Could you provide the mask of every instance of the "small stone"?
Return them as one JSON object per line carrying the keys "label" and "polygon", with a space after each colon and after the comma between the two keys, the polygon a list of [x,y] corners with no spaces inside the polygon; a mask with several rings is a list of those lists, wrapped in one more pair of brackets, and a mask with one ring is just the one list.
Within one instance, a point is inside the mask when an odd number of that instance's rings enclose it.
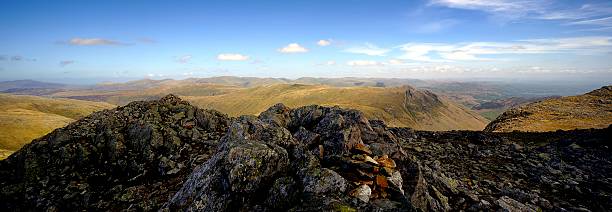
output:
{"label": "small stone", "polygon": [[511,145],[511,149],[514,151],[520,151],[524,148],[522,146],[516,143],[512,143]]}
{"label": "small stone", "polygon": [[357,153],[371,155],[372,153],[370,149],[369,151],[369,148],[363,144],[362,143],[358,143],[353,147],[353,151]]}
{"label": "small stone", "polygon": [[357,172],[359,178],[362,179],[372,179],[374,178],[374,174],[368,172],[364,172],[364,171],[358,169]]}
{"label": "small stone", "polygon": [[376,185],[383,189],[387,188],[388,186],[387,178],[381,175],[377,175],[376,178]]}
{"label": "small stone", "polygon": [[369,202],[370,197],[372,193],[372,192],[371,188],[367,185],[361,184],[363,185],[361,185],[352,191],[351,191],[350,195],[364,202]]}
{"label": "small stone", "polygon": [[502,197],[494,202],[500,207],[506,211],[534,211],[538,210],[534,207],[530,205],[526,205],[522,203],[510,198],[507,196],[502,196]]}
{"label": "small stone", "polygon": [[323,145],[319,145],[318,147],[319,151],[319,155],[322,159],[324,155],[324,150]]}
{"label": "small stone", "polygon": [[393,176],[391,175],[395,172],[394,169],[387,167],[382,167],[382,173],[387,176]]}
{"label": "small stone", "polygon": [[388,182],[394,187],[398,189],[402,194],[404,194],[404,190],[402,188],[402,184],[403,180],[400,172],[399,171],[395,171],[390,177],[387,177]]}
{"label": "small stone", "polygon": [[187,129],[192,129],[195,125],[196,124],[192,121],[188,121],[184,123],[183,122],[183,127]]}
{"label": "small stone", "polygon": [[380,164],[369,156],[365,155],[364,160],[366,162],[370,163],[374,165],[378,165]]}
{"label": "small stone", "polygon": [[355,160],[362,161],[366,160],[365,159],[364,155],[360,154],[355,154],[357,155],[352,155],[351,158]]}
{"label": "small stone", "polygon": [[369,170],[373,170],[373,168],[374,166],[370,164],[363,161],[351,160],[347,160],[349,161],[346,161],[350,167],[356,169]]}
{"label": "small stone", "polygon": [[395,168],[396,166],[396,164],[393,159],[388,158],[388,156],[386,155],[381,156],[383,157],[378,158],[377,162],[382,166],[384,167]]}

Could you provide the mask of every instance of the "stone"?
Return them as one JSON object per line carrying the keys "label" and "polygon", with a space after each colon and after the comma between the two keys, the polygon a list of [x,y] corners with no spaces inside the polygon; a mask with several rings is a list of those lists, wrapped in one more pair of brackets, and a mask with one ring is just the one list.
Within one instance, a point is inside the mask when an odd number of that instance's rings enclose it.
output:
{"label": "stone", "polygon": [[268,197],[265,202],[269,207],[274,209],[281,210],[289,208],[293,203],[299,194],[299,190],[297,184],[293,178],[289,177],[283,177],[275,180],[271,188],[268,192]]}
{"label": "stone", "polygon": [[289,166],[287,151],[279,147],[270,148],[262,143],[248,141],[230,149],[227,154],[227,160],[229,171],[229,181],[232,191],[250,193],[255,192],[263,184],[265,180],[273,178],[276,174],[285,170]]}
{"label": "stone", "polygon": [[376,185],[382,189],[386,189],[389,185],[388,184],[387,178],[383,176],[379,175],[377,175],[376,178]]}
{"label": "stone", "polygon": [[371,155],[372,153],[368,147],[361,143],[357,143],[353,148],[353,151],[358,154],[362,154]]}
{"label": "stone", "polygon": [[373,165],[379,165],[379,163],[375,160],[369,156],[367,155],[364,156],[364,161]]}
{"label": "stone", "polygon": [[396,171],[392,173],[391,176],[387,177],[387,180],[390,186],[398,190],[403,194],[405,193],[402,187],[403,180],[400,172],[398,171]]}
{"label": "stone", "polygon": [[372,193],[372,191],[370,187],[368,185],[362,184],[352,191],[351,190],[350,195],[364,202],[369,202],[370,197]]}
{"label": "stone", "polygon": [[509,196],[503,196],[494,202],[501,208],[506,211],[516,212],[521,211],[525,211],[534,212],[538,209],[532,206],[528,206],[513,199],[508,197]]}
{"label": "stone", "polygon": [[343,193],[346,189],[347,183],[344,178],[334,171],[326,168],[321,168],[320,172],[310,173],[303,181],[304,192],[313,194],[317,195],[337,193]]}
{"label": "stone", "polygon": [[389,158],[387,155],[383,155],[383,156],[378,158],[376,161],[382,166],[392,168],[396,168],[397,165],[396,164],[394,160]]}

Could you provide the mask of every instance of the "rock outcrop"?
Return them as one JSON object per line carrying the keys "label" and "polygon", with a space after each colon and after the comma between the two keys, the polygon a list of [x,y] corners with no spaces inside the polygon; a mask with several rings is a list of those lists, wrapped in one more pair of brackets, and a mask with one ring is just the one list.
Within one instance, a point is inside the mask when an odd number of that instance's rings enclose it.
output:
{"label": "rock outcrop", "polygon": [[148,210],[157,209],[167,201],[169,195],[177,191],[194,168],[207,161],[215,151],[220,137],[224,135],[230,120],[226,115],[213,111],[198,109],[170,94],[159,101],[141,102],[133,102],[126,106],[95,113],[38,139],[27,145],[8,158],[0,162],[0,208],[12,210],[40,210],[63,211],[86,210],[118,210],[130,208]]}
{"label": "rock outcrop", "polygon": [[258,116],[241,116],[233,119],[212,110],[200,110],[170,94],[159,101],[136,102],[114,109],[96,113],[34,141],[0,163],[0,208],[19,211],[30,210],[69,211],[79,210],[178,211],[405,211],[498,210],[517,211],[560,210],[607,210],[612,205],[610,183],[612,172],[611,154],[605,141],[610,135],[610,129],[543,133],[488,133],[463,131],[437,132],[416,131],[406,128],[392,128],[377,120],[369,120],[359,111],[313,105],[292,109],[278,103]]}

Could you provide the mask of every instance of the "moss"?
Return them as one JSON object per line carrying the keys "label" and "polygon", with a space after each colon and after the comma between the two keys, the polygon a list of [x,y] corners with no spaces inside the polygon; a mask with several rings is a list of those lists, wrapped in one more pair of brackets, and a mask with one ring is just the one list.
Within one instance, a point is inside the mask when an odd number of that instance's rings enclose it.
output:
{"label": "moss", "polygon": [[356,212],[357,210],[348,205],[338,205],[335,209],[335,211],[342,212]]}
{"label": "moss", "polygon": [[547,153],[540,153],[539,152],[538,157],[542,158],[542,159],[547,161],[550,160],[550,155]]}

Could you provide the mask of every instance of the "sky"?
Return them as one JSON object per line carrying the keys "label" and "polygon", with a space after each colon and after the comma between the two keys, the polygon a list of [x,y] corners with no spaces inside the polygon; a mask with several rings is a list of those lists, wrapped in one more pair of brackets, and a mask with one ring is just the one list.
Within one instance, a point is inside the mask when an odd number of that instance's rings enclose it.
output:
{"label": "sky", "polygon": [[217,1],[162,1],[148,0],[62,1],[1,0],[0,8],[0,80],[30,79],[45,80],[83,80],[106,81],[149,78],[154,79],[223,76],[288,77],[368,77],[446,79],[516,78],[521,79],[559,79],[572,80],[589,79],[609,82],[612,77],[612,1],[532,0],[367,0]]}

